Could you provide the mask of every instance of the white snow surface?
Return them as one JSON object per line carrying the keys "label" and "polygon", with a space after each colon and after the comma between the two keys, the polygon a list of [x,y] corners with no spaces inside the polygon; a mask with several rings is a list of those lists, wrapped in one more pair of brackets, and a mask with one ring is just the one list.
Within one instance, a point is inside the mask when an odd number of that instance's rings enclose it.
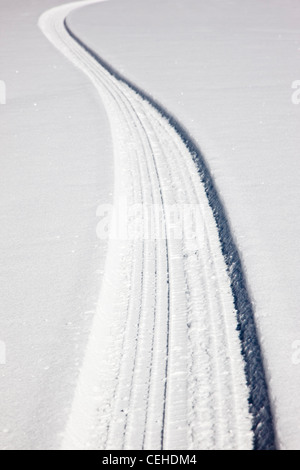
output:
{"label": "white snow surface", "polygon": [[5,81],[7,89],[7,104],[0,106],[0,250],[1,257],[0,276],[0,341],[6,345],[6,364],[0,364],[0,449],[50,449],[59,448],[68,417],[92,319],[95,311],[106,253],[106,244],[97,239],[96,230],[98,220],[96,213],[99,204],[110,201],[109,194],[113,192],[113,158],[110,129],[102,103],[90,82],[52,46],[37,27],[39,16],[46,10],[62,2],[54,0],[0,0],[0,79]]}
{"label": "white snow surface", "polygon": [[292,103],[292,83],[299,78],[300,44],[300,3],[295,0],[146,0],[114,0],[104,4],[94,5],[71,14],[67,23],[79,37],[124,76],[149,93],[179,119],[202,149],[225,205],[241,253],[254,306],[270,389],[279,447],[283,449],[300,448],[300,406],[298,397],[300,386],[300,365],[293,359],[300,336],[299,294],[300,276],[299,207],[300,177],[299,164],[300,136],[299,129],[300,107]]}
{"label": "white snow surface", "polygon": [[[72,38],[65,28],[64,21],[68,12],[80,5],[71,4],[45,12],[38,24],[49,40],[91,79],[103,99],[112,126],[115,160],[115,205],[127,200],[129,204],[156,205],[161,204],[164,212],[155,221],[155,225],[164,225],[167,240],[111,240],[97,312],[94,319],[63,444],[64,449],[252,449],[253,443],[252,423],[248,405],[249,392],[247,388],[232,292],[215,220],[196,166],[188,149],[167,120],[148,102],[122,82],[115,78]],[[201,221],[200,228],[191,241],[185,238],[178,240],[171,236],[172,224],[167,215],[167,207],[179,203],[197,205]]]}
{"label": "white snow surface", "polygon": [[[58,0],[0,0],[0,79],[5,81],[8,93],[6,105],[0,105],[1,159],[0,186],[0,249],[1,255],[0,342],[6,345],[6,364],[0,364],[0,449],[159,448],[252,448],[252,436],[244,373],[232,296],[214,221],[194,164],[181,140],[157,111],[130,89],[113,78],[67,35],[62,22],[68,12],[68,24],[78,37],[118,71],[165,106],[182,123],[201,148],[221,194],[242,257],[253,302],[271,394],[279,447],[285,449],[300,448],[299,355],[294,352],[300,341],[300,321],[297,298],[299,282],[299,162],[299,107],[292,103],[292,82],[299,79],[300,7],[298,0],[114,0],[107,2],[75,2],[43,16],[39,26],[60,51],[56,51],[37,28],[38,17],[47,10],[63,4]],[[183,244],[110,242],[110,246],[96,237],[96,206],[126,197],[133,202],[152,202],[162,196],[169,203],[176,201],[184,185],[185,202],[200,204],[203,224],[193,256]],[[60,54],[65,54],[92,79],[96,88]],[[187,285],[188,298],[183,294],[182,285]]]}

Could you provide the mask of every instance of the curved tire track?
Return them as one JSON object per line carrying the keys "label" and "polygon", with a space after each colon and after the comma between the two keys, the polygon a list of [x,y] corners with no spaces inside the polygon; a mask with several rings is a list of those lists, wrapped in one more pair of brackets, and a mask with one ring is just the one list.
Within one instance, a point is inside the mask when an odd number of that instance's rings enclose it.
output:
{"label": "curved tire track", "polygon": [[[223,209],[201,155],[184,129],[159,106],[121,77],[76,38],[67,25],[65,19],[70,11],[91,2],[79,2],[50,10],[40,18],[40,27],[49,40],[90,78],[99,92],[109,114],[113,136],[115,160],[115,205],[126,199],[129,204],[141,204],[143,221],[147,218],[147,205],[158,205],[163,209],[155,215],[155,228],[162,227],[167,236],[165,240],[110,240],[104,279],[97,310],[62,447],[68,449],[248,449],[254,448],[270,449],[275,447],[271,411],[253,314],[245,285],[240,262]],[[192,241],[186,236],[180,241],[171,236],[172,227],[167,208],[175,204],[196,205],[201,225]],[[112,233],[117,221],[112,219]],[[236,330],[238,324],[240,337]]]}

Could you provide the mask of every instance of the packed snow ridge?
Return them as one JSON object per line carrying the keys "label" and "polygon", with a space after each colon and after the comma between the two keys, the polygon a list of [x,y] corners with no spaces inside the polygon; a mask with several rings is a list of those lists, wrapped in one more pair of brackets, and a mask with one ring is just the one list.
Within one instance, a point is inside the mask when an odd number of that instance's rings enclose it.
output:
{"label": "packed snow ridge", "polygon": [[[119,240],[110,239],[104,279],[94,320],[63,443],[65,449],[274,449],[275,441],[271,410],[262,359],[254,319],[240,260],[223,207],[201,153],[185,129],[165,110],[145,93],[129,82],[81,42],[68,27],[66,18],[72,10],[94,2],[78,2],[49,10],[40,19],[40,27],[49,40],[93,81],[105,105],[110,119],[115,155],[115,205],[124,200],[141,206],[158,205],[164,208],[155,222],[167,234],[163,239]],[[172,229],[166,208],[177,204],[198,206],[201,225],[192,242],[185,237],[179,241],[170,235]],[[112,218],[111,231],[116,222]]]}

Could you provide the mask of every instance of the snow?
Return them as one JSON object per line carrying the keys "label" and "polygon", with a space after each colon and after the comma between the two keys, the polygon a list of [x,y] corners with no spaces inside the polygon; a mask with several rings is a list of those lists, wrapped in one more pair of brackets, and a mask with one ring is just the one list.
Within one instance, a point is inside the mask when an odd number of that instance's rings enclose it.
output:
{"label": "snow", "polygon": [[0,449],[51,449],[59,447],[70,410],[78,374],[96,304],[106,253],[106,244],[96,237],[97,222],[96,211],[100,203],[110,201],[109,193],[113,190],[112,148],[109,125],[102,104],[90,83],[49,44],[37,27],[38,18],[47,9],[61,3],[60,1],[38,0],[28,1],[0,2],[1,79],[7,84],[7,103],[0,106],[1,154],[0,189],[0,252],[1,256],[0,279],[0,350],[5,347],[6,357],[0,356],[0,376]]}
{"label": "snow", "polygon": [[[228,258],[235,249],[231,238],[222,240],[222,229],[229,233],[223,210],[199,155],[194,159],[192,140],[200,147],[222,200],[242,259],[259,332],[275,422],[278,445],[281,449],[299,449],[300,323],[297,298],[299,280],[299,166],[296,157],[299,146],[299,4],[296,0],[122,0],[78,2],[65,6],[58,0],[7,1],[0,0],[0,39],[5,46],[1,49],[0,104],[1,147],[0,210],[1,293],[0,298],[0,449],[175,448],[244,448],[272,446],[268,408],[255,332],[250,342],[252,310],[243,295],[241,271],[234,273]],[[157,203],[165,208],[181,200],[184,186],[184,203],[197,205],[202,226],[193,241],[198,247],[193,253],[186,239],[161,241],[102,240],[97,237],[97,208],[112,202]],[[63,25],[66,14],[69,31],[115,69],[99,63],[69,35]],[[154,99],[149,100],[118,77],[119,73]],[[169,233],[168,217],[160,215],[154,221]],[[36,25],[41,14],[39,26],[58,51],[45,38]],[[241,330],[242,345],[236,330],[237,320]],[[74,64],[90,76],[93,86]],[[252,403],[249,411],[247,401],[250,392]],[[251,417],[257,425],[251,431]],[[168,112],[159,109],[159,102]]]}
{"label": "snow", "polygon": [[[78,5],[71,4],[45,12],[38,25],[49,40],[91,79],[103,99],[111,122],[115,159],[115,206],[125,201],[142,207],[142,218],[146,219],[146,205],[161,204],[163,210],[155,219],[155,225],[164,225],[167,236],[162,239],[110,239],[102,288],[88,343],[62,448],[67,450],[92,449],[252,449],[254,438],[258,446],[268,445],[264,421],[253,413],[261,430],[252,432],[252,418],[248,404],[249,392],[247,387],[234,301],[214,215],[197,167],[187,146],[165,116],[143,97],[109,71],[76,41],[65,27],[65,16]],[[176,239],[170,235],[172,223],[166,214],[171,205],[184,203],[197,206],[200,224],[192,239],[184,238]],[[113,217],[111,230],[115,234],[114,225],[119,221]],[[257,351],[250,346],[253,356],[258,360]]]}
{"label": "snow", "polygon": [[253,302],[263,350],[275,417],[278,440],[280,448],[299,448],[300,438],[299,420],[300,410],[298,395],[300,384],[299,366],[295,360],[295,348],[300,335],[300,319],[298,310],[299,262],[299,165],[297,157],[300,145],[299,124],[299,107],[292,103],[293,83],[298,79],[300,38],[299,27],[300,6],[296,0],[236,1],[213,0],[209,2],[198,0],[151,0],[144,2],[133,0],[116,0],[100,5],[95,5],[71,14],[67,23],[80,38],[116,69],[163,104],[186,127],[203,151],[225,205],[242,257]]}

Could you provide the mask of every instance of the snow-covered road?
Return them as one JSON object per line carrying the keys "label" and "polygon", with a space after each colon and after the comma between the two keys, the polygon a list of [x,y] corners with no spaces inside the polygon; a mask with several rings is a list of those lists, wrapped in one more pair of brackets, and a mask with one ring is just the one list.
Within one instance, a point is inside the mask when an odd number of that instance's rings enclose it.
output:
{"label": "snow-covered road", "polygon": [[[63,446],[68,449],[141,449],[250,449],[275,447],[268,395],[253,319],[253,313],[247,297],[239,260],[222,207],[200,153],[178,123],[139,90],[135,89],[85,47],[67,26],[65,19],[71,11],[90,2],[79,2],[50,10],[41,17],[39,25],[50,41],[91,79],[99,92],[108,112],[113,136],[115,159],[115,206],[125,200],[131,205],[139,204],[142,208],[142,220],[147,217],[146,208],[155,205],[163,208],[153,222],[167,234],[165,238],[148,240],[144,233],[139,240],[110,240],[104,278],[97,310],[77,387]],[[175,205],[197,206],[200,225],[191,240],[186,234],[179,240],[172,236],[172,225],[167,211]]]}

